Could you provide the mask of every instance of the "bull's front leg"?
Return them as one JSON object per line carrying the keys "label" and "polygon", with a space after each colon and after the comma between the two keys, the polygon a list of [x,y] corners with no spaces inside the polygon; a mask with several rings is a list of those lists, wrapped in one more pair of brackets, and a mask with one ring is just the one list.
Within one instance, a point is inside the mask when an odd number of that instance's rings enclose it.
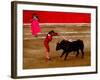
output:
{"label": "bull's front leg", "polygon": [[81,50],[82,54],[82,57],[80,58],[84,58],[84,52],[85,51]]}
{"label": "bull's front leg", "polygon": [[65,56],[64,60],[66,60],[68,55],[68,51]]}
{"label": "bull's front leg", "polygon": [[61,58],[65,53],[65,51],[63,51],[60,57]]}

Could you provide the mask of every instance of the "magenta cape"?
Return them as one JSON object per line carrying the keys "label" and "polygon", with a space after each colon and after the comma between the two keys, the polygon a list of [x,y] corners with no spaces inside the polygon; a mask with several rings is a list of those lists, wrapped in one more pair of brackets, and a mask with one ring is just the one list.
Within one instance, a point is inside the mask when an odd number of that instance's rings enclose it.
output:
{"label": "magenta cape", "polygon": [[40,31],[41,33],[41,27],[40,29],[39,22],[36,20],[32,20],[31,27],[31,29],[32,35],[37,35]]}

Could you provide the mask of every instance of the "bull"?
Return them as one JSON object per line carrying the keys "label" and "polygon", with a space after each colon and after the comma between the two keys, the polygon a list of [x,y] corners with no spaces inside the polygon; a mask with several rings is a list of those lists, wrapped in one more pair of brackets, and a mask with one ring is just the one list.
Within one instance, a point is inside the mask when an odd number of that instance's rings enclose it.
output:
{"label": "bull", "polygon": [[57,43],[56,47],[56,51],[59,50],[61,50],[62,48],[63,51],[60,57],[64,57],[63,56],[65,53],[65,57],[64,59],[65,61],[67,57],[70,52],[77,52],[76,56],[80,55],[79,54],[79,51],[81,51],[82,55],[81,57],[83,58],[84,56],[84,45],[83,40],[78,39],[78,40],[73,41],[63,40],[62,41]]}

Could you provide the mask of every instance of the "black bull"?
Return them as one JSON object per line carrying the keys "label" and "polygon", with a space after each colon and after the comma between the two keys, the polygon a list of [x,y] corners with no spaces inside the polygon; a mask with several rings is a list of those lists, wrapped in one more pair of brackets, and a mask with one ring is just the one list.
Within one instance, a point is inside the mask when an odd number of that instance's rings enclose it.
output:
{"label": "black bull", "polygon": [[76,56],[80,55],[79,54],[79,51],[81,51],[82,55],[82,59],[84,56],[84,50],[83,52],[84,48],[84,44],[83,41],[78,39],[79,40],[73,41],[72,42],[67,40],[62,40],[62,41],[57,43],[56,50],[58,50],[62,49],[63,51],[60,57],[61,57],[65,54],[66,54],[64,59],[65,61],[69,53],[73,51],[73,52],[77,52]]}

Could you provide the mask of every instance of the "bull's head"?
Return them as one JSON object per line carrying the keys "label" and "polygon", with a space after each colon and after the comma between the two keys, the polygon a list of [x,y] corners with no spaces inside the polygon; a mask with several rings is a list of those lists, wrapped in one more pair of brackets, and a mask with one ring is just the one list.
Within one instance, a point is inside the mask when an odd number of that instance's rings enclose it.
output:
{"label": "bull's head", "polygon": [[61,49],[59,41],[56,46],[56,51]]}

